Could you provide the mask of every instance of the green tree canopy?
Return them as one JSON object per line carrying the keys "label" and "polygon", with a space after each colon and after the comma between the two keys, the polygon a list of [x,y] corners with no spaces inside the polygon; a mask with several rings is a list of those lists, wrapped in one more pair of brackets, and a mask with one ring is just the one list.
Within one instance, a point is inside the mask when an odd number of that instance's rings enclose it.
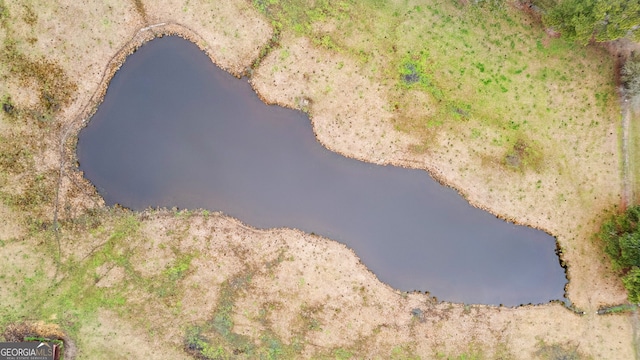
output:
{"label": "green tree canopy", "polygon": [[626,95],[631,98],[640,95],[640,55],[633,53],[626,61],[621,70],[621,79]]}
{"label": "green tree canopy", "polygon": [[634,303],[640,303],[640,206],[635,206],[628,209],[625,213],[613,216],[605,222],[602,226],[598,236],[603,242],[605,247],[605,252],[609,255],[614,269],[620,272],[623,276],[622,280],[628,292],[629,300]]}
{"label": "green tree canopy", "polygon": [[548,9],[544,19],[545,24],[554,28],[562,34],[565,38],[585,44],[594,39],[599,42],[614,40],[630,35],[634,40],[640,40],[640,1],[636,0],[560,0],[558,4]]}

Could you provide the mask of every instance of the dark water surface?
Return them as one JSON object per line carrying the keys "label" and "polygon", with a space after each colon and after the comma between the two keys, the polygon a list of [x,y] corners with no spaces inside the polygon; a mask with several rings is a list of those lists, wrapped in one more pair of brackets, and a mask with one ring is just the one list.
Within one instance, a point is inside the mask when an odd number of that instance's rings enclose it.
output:
{"label": "dark water surface", "polygon": [[442,300],[470,303],[515,305],[564,299],[565,274],[555,253],[555,239],[544,232],[502,221],[489,213],[472,207],[454,191],[437,183],[425,171],[374,165],[344,157],[322,147],[315,139],[308,117],[301,112],[262,103],[246,81],[237,79],[213,65],[208,57],[193,44],[176,36],[152,40],[128,58],[111,82],[103,103],[79,137],[77,151],[81,169],[110,205],[117,203],[136,210],[153,207],[203,208],[226,213],[258,228],[289,227],[319,234],[343,243],[353,249],[367,267],[382,281],[398,289],[427,291]]}

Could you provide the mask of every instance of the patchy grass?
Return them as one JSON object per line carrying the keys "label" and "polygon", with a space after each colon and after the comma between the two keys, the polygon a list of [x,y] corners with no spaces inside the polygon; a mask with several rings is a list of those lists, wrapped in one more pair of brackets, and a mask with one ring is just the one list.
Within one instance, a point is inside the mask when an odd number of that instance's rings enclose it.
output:
{"label": "patchy grass", "polygon": [[[611,116],[611,102],[615,98],[612,63],[592,55],[593,49],[586,49],[559,39],[546,39],[539,29],[524,15],[500,2],[483,2],[474,6],[454,2],[405,5],[374,1],[361,2],[344,1],[332,6],[326,1],[316,1],[311,5],[305,2],[255,0],[254,4],[279,28],[292,29],[297,35],[310,37],[318,46],[362,59],[375,71],[374,78],[398,78],[398,88],[391,96],[391,104],[398,104],[398,128],[410,131],[436,121],[450,129],[461,130],[468,126],[469,117],[476,126],[501,133],[508,140],[496,145],[509,152],[521,137],[560,127],[576,126],[576,115],[589,111],[584,98],[597,102],[600,115]],[[402,95],[407,88],[417,88],[428,93],[436,105],[436,112],[430,117],[402,116],[406,100]],[[539,139],[538,153],[543,157],[554,157],[560,145],[551,139]],[[605,77],[585,78],[582,74],[604,72]],[[428,144],[430,134],[423,132]]]}
{"label": "patchy grass", "polygon": [[[188,326],[185,332],[184,341],[185,350],[198,358],[207,359],[221,359],[234,358],[252,359],[256,358],[265,359],[293,359],[300,358],[302,351],[307,344],[307,334],[312,331],[322,331],[318,322],[312,315],[321,310],[317,308],[309,308],[304,305],[298,315],[300,320],[297,324],[297,334],[291,341],[286,341],[274,331],[270,318],[270,313],[273,308],[268,302],[262,306],[254,320],[258,322],[262,329],[252,337],[237,332],[235,328],[234,315],[243,311],[236,306],[236,302],[239,298],[247,296],[252,292],[251,282],[256,270],[247,270],[223,282],[221,286],[218,301],[211,319],[205,323]],[[332,358],[347,359],[351,357],[350,353],[343,349],[332,350]],[[266,264],[267,269],[272,270],[273,265]]]}
{"label": "patchy grass", "polygon": [[[467,346],[464,352],[454,355],[446,355],[443,353],[437,353],[435,357],[439,359],[454,360],[481,360],[488,359],[484,352],[476,343],[472,343]],[[496,358],[504,359],[500,354],[496,354]],[[505,360],[509,357],[504,357]]]}
{"label": "patchy grass", "polygon": [[[28,87],[35,83],[39,93],[38,97],[39,103],[34,109],[30,109],[31,114],[38,120],[44,122],[52,120],[52,116],[56,113],[64,106],[68,104],[77,87],[73,82],[69,80],[61,67],[57,64],[43,57],[37,58],[33,58],[24,54],[19,48],[17,39],[6,37],[2,48],[0,60],[4,63],[9,65],[9,76],[15,78],[23,87]],[[15,111],[15,106],[12,105],[12,112]]]}
{"label": "patchy grass", "polygon": [[[67,177],[63,179],[70,188],[61,211],[59,232],[52,229],[52,200],[55,194],[59,163],[44,151],[58,145],[58,126],[70,123],[61,115],[73,105],[76,81],[83,94],[92,92],[113,52],[136,30],[124,23],[149,11],[149,18],[163,18],[151,2],[113,0],[95,17],[93,6],[53,2],[45,10],[28,1],[8,4],[0,0],[0,103],[0,211],[24,231],[0,240],[0,304],[0,330],[27,320],[44,320],[58,325],[78,343],[85,356],[144,358],[136,349],[159,349],[159,358],[178,358],[186,352],[205,358],[293,358],[343,359],[372,358],[411,359],[430,356],[445,345],[449,359],[511,358],[509,349],[492,332],[523,341],[520,358],[533,358],[534,335],[552,343],[551,328],[583,335],[585,351],[599,358],[626,358],[627,319],[608,315],[606,326],[593,319],[579,318],[558,306],[512,309],[478,307],[477,315],[456,304],[437,304],[415,294],[396,294],[367,271],[346,247],[293,231],[262,232],[209,212],[137,213],[92,205]],[[221,29],[210,30],[208,39],[243,38],[243,31],[260,21],[249,7],[258,8],[277,30],[259,58],[280,46],[280,34],[309,37],[314,48],[342,56],[334,71],[352,72],[348,60],[355,60],[365,77],[385,93],[386,107],[393,109],[396,128],[420,138],[415,153],[437,149],[444,132],[454,132],[471,148],[486,146],[490,163],[508,169],[507,177],[561,169],[570,174],[573,165],[549,167],[549,159],[581,159],[574,154],[587,154],[591,142],[565,134],[601,134],[614,101],[608,82],[609,64],[593,49],[583,49],[546,37],[511,9],[499,6],[462,6],[454,2],[315,1],[311,2],[259,0],[238,3],[232,12],[212,10]],[[175,20],[195,29],[213,29],[212,16],[200,14],[198,4],[175,1]],[[61,40],[56,50],[43,55],[32,45],[41,43],[33,26],[54,26]],[[251,51],[234,54],[233,41],[214,44],[216,51],[230,59],[240,59]],[[114,353],[111,342],[131,344],[126,355]],[[276,55],[284,63],[297,55],[285,47]],[[89,69],[70,79],[63,69]],[[478,335],[478,347],[469,348],[467,334]],[[425,309],[417,322],[411,310]],[[311,110],[316,99],[302,98]],[[368,92],[353,92],[365,102]],[[105,31],[85,34],[100,26]],[[554,182],[534,179],[545,186]],[[563,354],[563,345],[553,351]],[[336,92],[323,84],[329,94]]]}
{"label": "patchy grass", "polygon": [[[29,118],[33,118],[41,122],[50,122],[55,114],[63,107],[69,104],[74,93],[77,89],[77,85],[68,77],[60,65],[42,55],[36,56],[25,53],[24,49],[29,47],[38,40],[30,36],[25,39],[15,33],[12,22],[8,21],[12,15],[3,0],[0,4],[0,24],[5,36],[0,47],[0,63],[6,66],[2,76],[4,81],[14,81],[23,88],[31,88],[38,92],[38,103],[34,106],[25,109],[21,109],[11,102],[10,94],[3,94],[3,111],[12,116],[22,114]],[[20,19],[30,27],[35,26],[38,21],[38,15],[29,3],[22,5],[22,15]]]}
{"label": "patchy grass", "polygon": [[144,4],[142,0],[133,0],[135,6],[136,12],[137,12],[139,16],[141,16],[145,22],[147,21],[147,17],[146,10]]}
{"label": "patchy grass", "polygon": [[[129,256],[127,252],[121,252],[123,245],[127,243],[136,232],[137,222],[131,215],[123,216],[113,212],[109,218],[105,214],[101,214],[103,221],[111,223],[114,228],[110,231],[104,229],[103,234],[106,238],[104,243],[84,259],[68,258],[59,265],[57,274],[63,277],[55,279],[45,266],[50,265],[55,256],[48,256],[41,260],[41,266],[36,268],[32,273],[25,274],[18,294],[21,301],[20,307],[12,309],[20,317],[54,320],[64,326],[65,330],[75,335],[84,317],[89,316],[101,307],[112,308],[117,305],[123,305],[125,300],[122,295],[122,291],[108,291],[94,286],[96,282],[95,269],[107,262],[126,264]],[[43,254],[57,254],[55,235],[53,231],[40,232],[34,233],[36,242],[40,244],[39,248]],[[12,321],[12,315],[3,313],[0,324],[5,325]],[[21,274],[20,263],[16,263],[15,274]],[[28,260],[30,256],[25,253],[23,259]]]}
{"label": "patchy grass", "polygon": [[[615,303],[620,297],[619,286],[611,282],[611,276],[598,251],[588,243],[601,212],[619,202],[620,186],[619,158],[615,146],[619,113],[614,81],[614,62],[602,48],[575,45],[547,34],[538,22],[512,2],[492,1],[421,1],[369,3],[362,10],[355,2],[346,1],[327,9],[323,2],[270,1],[254,3],[265,17],[281,29],[282,39],[280,45],[289,56],[267,56],[253,80],[257,89],[271,101],[298,108],[296,99],[303,96],[312,104],[309,111],[319,140],[328,147],[349,156],[378,162],[430,169],[442,181],[455,187],[472,203],[502,217],[541,228],[558,237],[571,280],[566,292],[573,302],[587,308],[587,303]],[[596,267],[601,275],[588,275]]]}
{"label": "patchy grass", "polygon": [[[423,64],[429,63],[428,75],[432,80],[429,91],[439,109],[434,115],[451,131],[465,134],[470,120],[474,126],[481,128],[486,132],[500,134],[498,140],[488,139],[492,145],[506,152],[519,151],[519,139],[526,136],[541,145],[536,148],[536,158],[555,157],[562,146],[554,140],[540,136],[542,132],[552,133],[564,127],[578,126],[575,115],[590,111],[583,98],[594,98],[598,92],[603,92],[601,110],[612,114],[609,99],[615,97],[612,81],[596,77],[584,79],[585,71],[591,73],[604,68],[612,76],[612,65],[587,60],[586,50],[556,39],[544,44],[539,29],[527,24],[527,18],[505,6],[489,8],[485,6],[456,6],[452,3],[437,6],[428,4],[407,10],[404,15],[405,20],[395,29],[399,42],[398,54],[421,54]],[[425,121],[419,118],[408,117],[403,121]],[[503,162],[508,167],[513,165],[508,162]]]}
{"label": "patchy grass", "polygon": [[507,166],[519,170],[532,169],[536,171],[540,171],[543,165],[544,159],[538,146],[530,141],[520,138],[515,141],[512,147],[505,156],[504,161]]}
{"label": "patchy grass", "polygon": [[592,359],[592,357],[588,357],[583,354],[579,351],[579,345],[571,343],[564,343],[562,344],[558,343],[548,344],[542,341],[540,341],[538,345],[539,350],[535,354],[539,359],[550,360],[585,360]]}
{"label": "patchy grass", "polygon": [[9,137],[0,135],[0,169],[2,173],[14,175],[23,174],[29,169],[33,168],[33,158],[31,150],[24,141],[25,139],[19,136],[11,136]]}

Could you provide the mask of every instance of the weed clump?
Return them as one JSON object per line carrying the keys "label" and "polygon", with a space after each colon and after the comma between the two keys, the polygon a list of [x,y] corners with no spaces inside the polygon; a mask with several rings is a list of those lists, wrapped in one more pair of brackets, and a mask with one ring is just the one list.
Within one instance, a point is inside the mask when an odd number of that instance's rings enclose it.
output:
{"label": "weed clump", "polygon": [[0,1],[0,24],[2,24],[2,26],[6,26],[6,21],[9,17],[9,13],[4,1]]}
{"label": "weed clump", "polygon": [[522,171],[527,168],[531,168],[535,171],[540,171],[544,159],[541,153],[533,144],[522,139],[518,139],[504,157],[504,162],[508,167]]}
{"label": "weed clump", "polygon": [[23,173],[33,165],[33,160],[30,151],[25,146],[25,144],[21,144],[18,137],[9,137],[0,135],[0,170],[5,173],[10,174],[19,174]]}
{"label": "weed clump", "polygon": [[15,115],[16,111],[15,107],[12,101],[10,96],[6,96],[2,98],[2,109],[5,114],[11,117],[11,116]]}
{"label": "weed clump", "polygon": [[427,54],[422,52],[417,55],[408,55],[403,58],[400,63],[400,70],[399,70],[402,86],[410,88],[414,86],[419,86],[427,90],[431,82],[427,73]]}
{"label": "weed clump", "polygon": [[135,8],[137,13],[142,17],[145,22],[147,21],[147,17],[146,10],[142,1],[143,0],[134,0]]}
{"label": "weed clump", "polygon": [[569,343],[565,344],[548,344],[541,342],[537,345],[538,349],[535,353],[536,357],[546,360],[584,360],[589,359],[578,351],[578,346]]}
{"label": "weed clump", "polygon": [[[25,54],[20,50],[18,41],[8,36],[4,42],[4,49],[0,53],[0,61],[8,66],[9,76],[15,78],[23,88],[29,88],[31,84],[35,83],[39,92],[39,102],[34,112],[35,117],[41,119],[47,119],[64,107],[69,104],[75,91],[77,90],[77,85],[68,78],[64,70],[56,63],[47,59],[43,56],[35,59]],[[3,110],[8,113],[15,113],[15,105],[5,99],[3,101]]]}
{"label": "weed clump", "polygon": [[404,70],[402,73],[402,77],[405,84],[409,85],[420,82],[421,78],[421,76],[419,72],[418,71],[416,64],[412,63],[406,63],[404,66]]}
{"label": "weed clump", "polygon": [[243,354],[246,356],[254,353],[255,346],[247,336],[235,333],[233,331],[234,324],[233,319],[233,313],[235,302],[235,298],[242,289],[250,283],[252,273],[239,275],[226,281],[221,285],[220,294],[216,310],[211,320],[204,324],[191,326],[186,330],[184,345],[187,352],[200,359],[211,359],[228,358],[232,355],[238,355]]}

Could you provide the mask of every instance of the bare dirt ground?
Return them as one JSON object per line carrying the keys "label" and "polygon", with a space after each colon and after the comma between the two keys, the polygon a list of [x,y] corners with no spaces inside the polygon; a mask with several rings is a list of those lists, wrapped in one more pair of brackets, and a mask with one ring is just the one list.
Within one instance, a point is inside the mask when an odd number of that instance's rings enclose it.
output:
{"label": "bare dirt ground", "polygon": [[[188,214],[164,211],[134,215],[141,229],[116,247],[116,255],[128,254],[129,262],[107,261],[89,272],[94,283],[83,289],[87,295],[100,288],[119,299],[107,310],[92,307],[87,321],[71,311],[44,319],[77,329],[78,358],[184,358],[185,329],[216,323],[208,336],[228,351],[244,336],[263,346],[272,336],[284,349],[294,349],[305,357],[348,358],[347,353],[359,358],[434,358],[475,354],[481,358],[527,359],[547,356],[546,350],[596,359],[633,359],[633,331],[629,314],[595,316],[598,306],[625,302],[625,293],[591,237],[601,215],[621,198],[616,124],[610,124],[610,134],[588,144],[597,156],[563,159],[562,165],[543,174],[508,172],[489,162],[481,162],[452,130],[435,137],[441,146],[425,154],[411,151],[418,139],[393,127],[388,88],[351,57],[327,52],[304,39],[284,32],[277,48],[270,52],[253,72],[251,83],[265,101],[309,111],[319,141],[336,152],[375,163],[391,163],[428,170],[438,179],[457,188],[474,204],[511,220],[545,229],[559,238],[569,270],[568,298],[587,314],[579,315],[558,304],[510,308],[442,303],[422,294],[402,294],[379,282],[359,261],[356,254],[337,242],[285,228],[262,232],[220,214]],[[159,34],[178,33],[194,41],[220,66],[237,75],[245,72],[274,34],[271,27],[249,2],[166,1],[161,3],[115,0],[87,5],[63,0],[45,3],[26,1],[0,4],[10,15],[11,25],[3,27],[0,39],[17,38],[19,51],[32,58],[45,58],[57,64],[77,87],[67,105],[62,106],[50,123],[11,120],[5,111],[0,119],[0,135],[29,140],[33,161],[32,170],[15,169],[2,174],[2,188],[9,196],[29,194],[31,174],[47,174],[43,181],[47,201],[34,208],[0,204],[0,241],[0,254],[9,264],[2,273],[3,290],[0,294],[4,319],[20,319],[21,281],[36,278],[40,270],[43,284],[52,284],[52,293],[63,297],[68,278],[60,263],[90,259],[114,239],[111,222],[106,217],[88,231],[72,230],[88,209],[102,209],[101,200],[75,169],[73,146],[76,134],[105,91],[108,81],[132,49]],[[0,69],[6,80],[0,84],[0,96],[9,95],[18,109],[36,109],[38,83],[13,78],[6,62]],[[48,236],[38,234],[46,227],[29,221],[35,215],[52,222],[56,212],[62,225],[56,236],[62,247],[59,260],[30,253]],[[166,287],[154,287],[187,255],[188,267]],[[596,192],[590,209],[577,199]],[[578,139],[566,139],[580,153],[585,151]],[[428,111],[429,98],[410,112]],[[541,190],[534,186],[542,178]],[[591,167],[602,170],[594,175]]]}

